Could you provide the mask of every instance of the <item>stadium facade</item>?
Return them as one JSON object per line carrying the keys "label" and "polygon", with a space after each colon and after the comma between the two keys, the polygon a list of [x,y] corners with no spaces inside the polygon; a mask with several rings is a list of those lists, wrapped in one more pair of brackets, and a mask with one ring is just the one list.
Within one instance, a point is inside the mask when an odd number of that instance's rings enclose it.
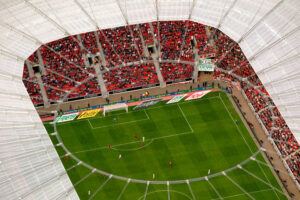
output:
{"label": "stadium facade", "polygon": [[40,45],[68,36],[102,29],[154,21],[189,20],[197,22],[217,28],[222,31],[238,43],[278,108],[295,137],[300,143],[300,96],[299,92],[300,82],[299,66],[300,61],[299,52],[300,1],[294,0],[277,0],[271,1],[257,0],[249,1],[227,0],[212,0],[208,1],[200,0],[119,0],[115,1],[107,0],[98,1],[70,0],[61,1],[57,0],[46,1],[36,0],[11,0],[2,2],[0,6],[1,17],[0,22],[0,60],[1,64],[0,71],[1,90],[0,95],[1,102],[0,151],[0,199],[55,199],[63,195],[64,199],[78,199],[77,194],[55,150],[22,82],[22,77],[24,62]]}

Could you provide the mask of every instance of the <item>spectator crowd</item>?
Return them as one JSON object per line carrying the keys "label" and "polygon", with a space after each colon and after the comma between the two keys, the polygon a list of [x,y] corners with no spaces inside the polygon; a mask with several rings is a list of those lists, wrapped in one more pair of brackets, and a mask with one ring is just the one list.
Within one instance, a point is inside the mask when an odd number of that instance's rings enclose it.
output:
{"label": "spectator crowd", "polygon": [[[139,62],[143,60],[151,60],[151,54],[155,52],[148,51],[150,56],[145,52],[150,45],[164,62],[160,62],[160,70],[165,82],[191,79],[194,69],[193,63],[198,55],[201,58],[212,57],[217,67],[223,70],[215,70],[214,77],[228,80],[232,82],[238,82],[266,129],[270,134],[296,178],[300,183],[300,154],[294,152],[299,149],[299,145],[256,74],[238,44],[220,31],[191,21],[161,21],[120,27],[83,33],[78,36],[71,36],[42,45],[39,50],[43,60],[39,60],[37,50],[27,60],[32,64],[43,64],[45,69],[41,76],[47,96],[50,101],[58,100],[69,91],[69,98],[92,96],[102,92],[95,72],[94,63],[86,64],[87,55],[103,54],[104,60],[100,60],[100,65],[104,65],[108,70],[102,74],[107,91],[114,91],[154,85],[159,83],[155,66],[153,62]],[[43,100],[37,78],[29,75],[28,65],[24,64],[23,81],[34,105],[43,104]],[[188,61],[192,64],[168,62],[165,60],[179,60]],[[79,87],[73,90],[75,86]],[[92,74],[92,78],[88,79]]]}

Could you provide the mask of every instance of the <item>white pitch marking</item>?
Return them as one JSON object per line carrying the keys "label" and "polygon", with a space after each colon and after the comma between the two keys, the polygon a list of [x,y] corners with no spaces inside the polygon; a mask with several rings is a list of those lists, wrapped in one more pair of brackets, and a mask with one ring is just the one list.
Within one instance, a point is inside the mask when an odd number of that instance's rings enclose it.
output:
{"label": "white pitch marking", "polygon": [[177,104],[183,116],[188,124],[190,129],[191,129],[192,132],[194,132],[194,131],[191,126],[184,113],[181,108],[179,104]]}

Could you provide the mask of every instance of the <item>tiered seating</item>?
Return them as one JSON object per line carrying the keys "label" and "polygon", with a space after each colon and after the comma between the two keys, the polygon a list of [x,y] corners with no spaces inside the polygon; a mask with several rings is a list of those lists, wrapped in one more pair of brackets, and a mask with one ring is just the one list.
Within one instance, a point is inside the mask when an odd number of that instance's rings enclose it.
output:
{"label": "tiered seating", "polygon": [[158,83],[158,80],[154,64],[152,63],[150,64],[144,64],[129,66],[118,68],[111,70],[110,71],[105,73],[103,77],[108,91],[113,91],[125,89],[134,88],[151,84],[155,84]]}
{"label": "tiered seating", "polygon": [[292,172],[295,176],[298,182],[300,182],[300,154],[299,152],[297,153],[290,158],[288,159],[286,159],[286,161],[290,168]]}
{"label": "tiered seating", "polygon": [[193,27],[195,33],[195,37],[197,44],[198,52],[198,56],[199,54],[200,58],[212,57],[215,56],[215,50],[211,45],[210,47],[209,41],[209,37],[208,39],[207,34],[205,29],[205,25],[199,24],[194,22],[190,22],[190,26]]}
{"label": "tiered seating", "polygon": [[[280,151],[283,157],[286,157],[286,161],[297,180],[300,184],[300,171],[299,169],[300,165],[299,152],[294,154],[300,147],[281,115],[259,79],[246,59],[246,58],[237,44],[233,42],[225,35],[219,31],[217,31],[216,38],[217,53],[216,56],[218,67],[229,71],[230,69],[236,75],[247,78],[252,85],[259,86],[258,88],[249,86],[244,82],[240,82],[245,93],[267,130],[271,135],[277,147]],[[238,81],[237,79],[230,75],[217,71],[213,73],[215,77],[224,77],[232,81]],[[261,93],[265,94],[264,97]],[[231,47],[233,47],[231,51]]]}
{"label": "tiered seating", "polygon": [[[180,54],[181,46],[183,43],[185,31],[185,22],[183,21],[162,21],[164,22],[159,22],[159,35],[158,39],[160,43],[161,51],[161,58],[164,59],[176,60],[180,58]],[[156,22],[152,22],[155,34],[158,35],[158,27]]]}
{"label": "tiered seating", "polygon": [[38,84],[36,78],[30,78],[29,75],[28,69],[25,63],[24,67],[23,76],[23,82],[32,101],[34,105],[42,104],[43,103],[43,99],[41,95],[40,89]]}
{"label": "tiered seating", "polygon": [[[136,50],[139,48],[135,45],[134,41],[138,39],[139,38],[133,38],[131,35],[129,27],[125,27],[120,27],[112,29],[108,29],[101,31],[103,32],[98,31],[100,41],[103,47],[105,56],[107,60],[107,61],[110,65],[112,67],[118,64],[126,63],[131,62],[138,61],[140,60],[140,56],[139,52],[143,53],[143,50]],[[105,38],[106,36],[107,40]]]}
{"label": "tiered seating", "polygon": [[273,124],[272,121],[273,121],[272,118],[272,114],[270,110],[266,109],[267,110],[262,110],[259,114],[259,116],[265,126],[268,131],[270,131]]}
{"label": "tiered seating", "polygon": [[[297,158],[298,154],[293,155],[293,153],[297,151],[300,147],[300,146],[289,129],[287,125],[279,112],[277,108],[267,108],[266,110],[265,108],[269,103],[271,106],[275,106],[273,102],[269,97],[265,99],[256,91],[252,88],[245,90],[249,100],[254,107],[257,112],[260,111],[259,116],[266,128],[269,132],[275,143],[277,147],[280,151],[283,157],[287,157],[286,161],[291,169],[297,180],[300,184],[300,172],[298,167],[300,166],[300,159]],[[272,109],[273,113],[272,114],[271,110]],[[265,100],[265,102],[262,101]]]}
{"label": "tiered seating", "polygon": [[248,98],[251,102],[256,112],[261,111],[259,110],[263,109],[268,106],[266,101],[265,99],[256,89],[248,87],[250,88],[244,88],[245,94],[246,94]]}
{"label": "tiered seating", "polygon": [[248,78],[249,82],[253,84],[254,85],[258,86],[262,86],[262,84],[260,80],[256,74],[255,74],[248,76]]}
{"label": "tiered seating", "polygon": [[237,78],[221,71],[216,71],[216,70],[213,72],[215,80],[217,78],[222,78],[220,79],[224,78],[227,79],[231,81],[234,81],[239,80]]}
{"label": "tiered seating", "polygon": [[187,64],[175,63],[177,64],[171,63],[161,63],[160,65],[160,69],[163,76],[165,82],[173,81],[178,80],[183,80],[190,79],[192,76],[194,68],[193,65]]}
{"label": "tiered seating", "polygon": [[[205,26],[194,22],[176,21],[165,22],[160,22],[158,35],[158,27],[156,22],[152,23],[156,35],[161,47],[162,59],[194,61],[194,56],[191,42],[195,40],[199,56],[202,57],[216,56],[216,63],[218,67],[233,73],[233,75],[219,71],[214,72],[215,78],[224,78],[230,81],[239,81],[234,75],[242,78],[246,78],[255,87],[249,86],[244,82],[240,82],[241,86],[256,112],[278,147],[289,166],[300,183],[300,153],[295,153],[300,147],[290,130],[248,61],[238,45],[227,36],[221,32],[217,30],[213,37],[215,41],[216,51],[208,45],[208,38],[206,34]],[[95,74],[95,70],[84,65],[83,59],[83,55],[89,52],[95,54],[99,52],[99,49],[94,32],[81,34],[81,41],[77,41],[77,37],[68,37],[46,44],[56,51],[56,54],[44,46],[41,47],[41,52],[47,73],[42,78],[48,97],[51,101],[61,99],[66,92],[77,86],[78,86],[70,95],[69,98],[91,96],[101,93],[99,85],[96,77],[84,83],[79,86],[78,82],[82,82],[88,78],[90,74]],[[139,64],[123,66],[120,64],[139,61],[145,57],[143,45],[140,36],[139,31],[141,31],[145,43],[148,44],[155,42],[148,23],[140,25],[140,28],[136,25],[103,30],[97,32],[110,71],[104,73],[104,78],[108,91],[115,91],[152,85],[159,83],[153,63],[149,64]],[[161,62],[160,67],[165,82],[183,80],[191,78],[193,73],[193,65],[185,64],[180,63],[176,64]],[[38,104],[43,103],[39,87],[35,78],[30,78],[28,72],[27,66],[25,66],[23,75],[24,83],[34,104]],[[30,62],[39,63],[36,52],[29,57]]]}
{"label": "tiered seating", "polygon": [[242,53],[242,52],[238,45],[226,35],[221,32],[222,31],[217,30],[215,36],[214,34],[215,40],[215,44],[217,49],[216,52],[216,56],[217,60],[216,62],[218,66],[219,67],[226,70],[230,70],[235,68],[245,61],[246,59]]}
{"label": "tiered seating", "polygon": [[135,43],[137,46],[137,48],[140,54],[142,59],[146,58],[144,51],[143,44],[141,38],[140,39],[139,29],[137,25],[131,25],[130,28],[132,31],[133,36]]}
{"label": "tiered seating", "polygon": [[[43,57],[46,70],[46,75],[43,75],[42,77],[49,100],[57,100],[61,98],[65,91],[70,90],[75,86],[77,82],[81,82],[88,78],[90,73],[95,74],[95,70],[92,68],[87,68],[84,64],[82,56],[82,52],[80,47],[78,43],[73,39],[67,38],[66,40],[62,40],[61,43],[54,42],[47,45],[56,50],[57,54],[53,52],[44,46],[42,46],[41,51],[42,57]],[[101,93],[98,83],[95,85],[96,79],[95,77],[94,80],[89,80],[83,85],[79,88],[72,92],[69,98],[82,97],[92,92],[97,93]],[[92,42],[88,45],[84,36],[82,40],[83,45],[91,51],[95,51],[95,41],[95,37],[90,35],[90,32],[88,38],[91,38],[94,42]],[[70,62],[67,61],[59,55],[57,53],[58,53],[67,57],[70,59]]]}
{"label": "tiered seating", "polygon": [[140,24],[140,28],[144,41],[146,45],[151,44],[155,43],[154,42],[153,36],[151,31],[149,23],[143,23],[145,24]]}
{"label": "tiered seating", "polygon": [[100,51],[98,46],[97,44],[96,37],[94,32],[89,32],[87,33],[81,34],[80,33],[81,39],[82,44],[87,51],[93,54],[95,54],[99,52]]}

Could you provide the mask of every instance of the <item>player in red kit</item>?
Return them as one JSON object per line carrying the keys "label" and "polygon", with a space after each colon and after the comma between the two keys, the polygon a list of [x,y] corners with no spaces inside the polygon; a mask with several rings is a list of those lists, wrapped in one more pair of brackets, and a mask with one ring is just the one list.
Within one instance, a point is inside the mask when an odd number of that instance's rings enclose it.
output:
{"label": "player in red kit", "polygon": [[136,134],[134,136],[137,140],[138,135]]}
{"label": "player in red kit", "polygon": [[172,168],[172,162],[170,160],[169,165],[169,167]]}
{"label": "player in red kit", "polygon": [[110,149],[111,148],[111,144],[108,144],[108,148]]}

